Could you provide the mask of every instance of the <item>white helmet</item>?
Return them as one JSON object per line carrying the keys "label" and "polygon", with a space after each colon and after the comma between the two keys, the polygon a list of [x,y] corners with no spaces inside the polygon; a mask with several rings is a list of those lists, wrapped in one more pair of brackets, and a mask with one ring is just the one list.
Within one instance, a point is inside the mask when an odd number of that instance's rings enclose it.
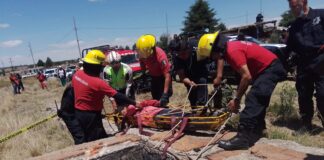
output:
{"label": "white helmet", "polygon": [[110,63],[110,64],[116,62],[114,63],[118,62],[121,62],[121,55],[115,51],[110,51],[106,59],[107,62]]}

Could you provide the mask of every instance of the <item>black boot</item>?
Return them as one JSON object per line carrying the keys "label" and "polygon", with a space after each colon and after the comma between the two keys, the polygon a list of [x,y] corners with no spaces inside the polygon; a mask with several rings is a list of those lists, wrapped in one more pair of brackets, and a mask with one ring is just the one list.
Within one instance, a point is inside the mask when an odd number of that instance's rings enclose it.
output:
{"label": "black boot", "polygon": [[226,140],[221,141],[218,143],[220,148],[222,148],[226,150],[234,150],[247,149],[251,146],[252,146],[261,138],[263,129],[262,128],[258,128],[250,129],[242,125],[239,125],[238,132],[236,136],[229,140],[224,141]]}
{"label": "black boot", "polygon": [[251,139],[250,136],[251,129],[248,129],[242,125],[239,125],[238,131],[236,136],[229,140],[225,140],[219,141],[218,146],[226,150],[235,150],[244,149],[248,149],[250,145],[249,139]]}
{"label": "black boot", "polygon": [[242,132],[238,132],[236,136],[229,140],[225,140],[219,141],[218,146],[218,147],[222,148],[226,150],[233,150],[248,149],[249,147],[249,141],[247,133]]}

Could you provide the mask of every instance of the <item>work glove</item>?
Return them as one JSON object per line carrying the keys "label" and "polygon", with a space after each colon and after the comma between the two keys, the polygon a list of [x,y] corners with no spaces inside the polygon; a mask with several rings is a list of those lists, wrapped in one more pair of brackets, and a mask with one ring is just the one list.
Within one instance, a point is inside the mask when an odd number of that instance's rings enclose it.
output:
{"label": "work glove", "polygon": [[160,106],[162,107],[166,107],[166,106],[169,102],[169,98],[168,94],[164,93],[163,93],[160,99]]}

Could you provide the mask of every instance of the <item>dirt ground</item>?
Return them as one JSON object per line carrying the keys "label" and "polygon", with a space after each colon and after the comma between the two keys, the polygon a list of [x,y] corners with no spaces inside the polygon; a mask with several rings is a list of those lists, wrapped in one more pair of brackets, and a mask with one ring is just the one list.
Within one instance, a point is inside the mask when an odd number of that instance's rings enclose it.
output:
{"label": "dirt ground", "polygon": [[[6,79],[1,78],[0,81],[2,87],[0,89],[0,137],[2,137],[34,122],[47,117],[56,112],[55,108],[55,99],[60,104],[61,95],[64,89],[59,83],[57,79],[52,79],[48,80],[49,90],[42,90],[39,85],[38,81],[34,78],[23,79],[26,90],[19,95],[13,95],[12,92],[11,86],[2,84],[8,84]],[[73,145],[73,141],[69,133],[66,128],[57,117],[14,137],[0,144],[0,159],[23,159],[37,156],[57,150]],[[269,138],[291,140],[307,146],[320,147],[324,148],[324,133],[322,129],[316,135],[294,135],[295,130],[297,130],[296,125],[297,120],[293,118],[286,122],[278,122],[275,116],[268,114],[267,117],[267,137]],[[188,105],[188,101],[186,99],[186,88],[181,84],[174,82],[174,93],[170,100],[170,104],[173,106],[182,105]],[[272,104],[280,99],[278,95],[283,84],[281,82],[277,87],[271,100]],[[137,95],[137,100],[150,99],[150,94],[145,93],[143,94]],[[316,126],[320,126],[318,119],[314,117],[314,123]],[[107,99],[105,107],[109,113],[109,103]],[[288,84],[293,86],[293,81]],[[295,102],[295,107],[299,106]]]}

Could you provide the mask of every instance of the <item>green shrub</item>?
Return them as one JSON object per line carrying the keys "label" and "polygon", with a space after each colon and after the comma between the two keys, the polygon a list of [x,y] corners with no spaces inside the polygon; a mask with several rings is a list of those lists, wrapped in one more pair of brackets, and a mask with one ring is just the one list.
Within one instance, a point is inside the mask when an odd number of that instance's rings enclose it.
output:
{"label": "green shrub", "polygon": [[276,116],[283,119],[286,119],[295,115],[296,111],[294,107],[294,102],[296,98],[297,94],[296,90],[291,86],[288,85],[288,83],[286,83],[282,86],[281,91],[279,94],[280,101],[279,102],[275,102],[273,105],[269,107],[268,111],[272,113]]}
{"label": "green shrub", "polygon": [[267,138],[272,139],[279,139],[288,140],[290,138],[289,134],[285,133],[287,132],[282,131],[275,129],[277,130],[274,130],[267,132]]}

